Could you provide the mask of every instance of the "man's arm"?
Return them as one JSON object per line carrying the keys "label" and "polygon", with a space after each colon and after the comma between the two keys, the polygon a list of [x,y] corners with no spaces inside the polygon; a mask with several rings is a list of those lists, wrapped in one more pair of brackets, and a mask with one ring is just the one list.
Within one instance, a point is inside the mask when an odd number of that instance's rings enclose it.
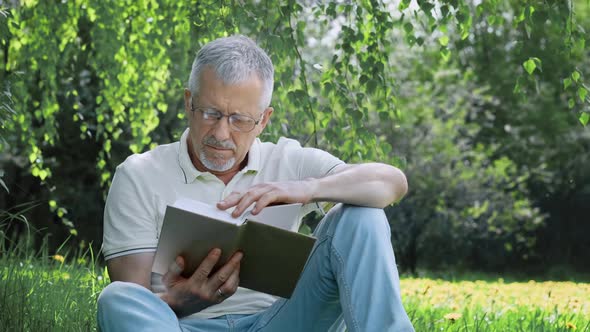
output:
{"label": "man's arm", "polygon": [[116,281],[120,281],[133,282],[151,290],[151,269],[155,253],[150,252],[148,253],[141,253],[122,256],[110,259],[107,262],[108,271],[111,282]]}
{"label": "man's arm", "polygon": [[345,164],[337,166],[332,173],[325,177],[317,179],[312,179],[313,187],[311,201],[321,201],[338,202],[370,207],[383,208],[390,204],[398,201],[407,193],[408,187],[407,181],[403,172],[397,168],[392,166],[380,163],[368,163],[364,164]]}
{"label": "man's arm", "polygon": [[274,182],[255,185],[244,192],[234,192],[218,204],[217,207],[224,210],[236,205],[232,215],[237,216],[241,215],[252,203],[257,203],[251,213],[256,214],[263,208],[272,203],[308,203],[318,201],[338,202],[371,207],[382,208],[401,199],[407,193],[408,187],[406,178],[402,171],[395,167],[380,163],[368,163],[364,164],[345,164],[337,166],[333,171],[323,178],[312,178],[299,181]]}

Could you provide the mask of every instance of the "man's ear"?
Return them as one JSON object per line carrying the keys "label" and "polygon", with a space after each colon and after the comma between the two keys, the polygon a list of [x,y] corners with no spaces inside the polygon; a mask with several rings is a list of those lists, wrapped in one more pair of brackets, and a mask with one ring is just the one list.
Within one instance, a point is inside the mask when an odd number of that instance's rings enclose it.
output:
{"label": "man's ear", "polygon": [[258,134],[260,134],[264,129],[269,122],[271,116],[274,111],[275,110],[271,107],[268,107],[263,111],[262,116],[259,125],[260,125],[260,129]]}
{"label": "man's ear", "polygon": [[189,123],[192,116],[191,107],[192,100],[192,96],[191,91],[185,88],[184,91],[184,97],[185,115]]}

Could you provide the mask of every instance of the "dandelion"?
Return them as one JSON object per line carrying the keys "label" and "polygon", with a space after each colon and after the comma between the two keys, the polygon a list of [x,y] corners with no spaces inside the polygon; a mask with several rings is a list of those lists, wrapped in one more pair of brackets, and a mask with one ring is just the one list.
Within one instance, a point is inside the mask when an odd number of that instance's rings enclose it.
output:
{"label": "dandelion", "polygon": [[449,313],[445,315],[444,318],[452,322],[456,322],[455,321],[462,317],[462,314],[458,313]]}
{"label": "dandelion", "polygon": [[576,325],[572,324],[574,323],[568,322],[566,324],[566,328],[568,329],[575,330],[577,329]]}
{"label": "dandelion", "polygon": [[65,259],[64,260],[64,256],[57,254],[53,256],[53,259],[61,263],[63,263]]}

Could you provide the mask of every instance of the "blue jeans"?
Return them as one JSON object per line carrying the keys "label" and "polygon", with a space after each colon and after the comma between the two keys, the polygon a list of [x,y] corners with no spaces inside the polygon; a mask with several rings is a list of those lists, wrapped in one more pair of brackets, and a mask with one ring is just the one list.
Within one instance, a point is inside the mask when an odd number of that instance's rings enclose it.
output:
{"label": "blue jeans", "polygon": [[103,332],[120,331],[182,331],[186,332],[215,331],[325,331],[341,329],[344,322],[348,331],[415,331],[402,305],[399,286],[399,279],[390,238],[390,228],[383,210],[347,205],[336,205],[325,217],[314,232],[317,240],[296,288],[291,298],[278,300],[266,310],[250,315],[227,315],[210,319],[178,319],[173,311],[158,297],[143,287],[132,283],[114,282],[105,288],[98,298],[98,325]]}

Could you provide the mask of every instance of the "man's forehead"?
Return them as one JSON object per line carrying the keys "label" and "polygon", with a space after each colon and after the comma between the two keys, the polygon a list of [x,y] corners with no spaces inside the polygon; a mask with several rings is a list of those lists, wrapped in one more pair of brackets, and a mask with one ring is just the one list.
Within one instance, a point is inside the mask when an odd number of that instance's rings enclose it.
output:
{"label": "man's forehead", "polygon": [[260,105],[260,101],[262,94],[262,86],[261,82],[257,77],[253,77],[245,81],[236,83],[224,83],[212,70],[208,72],[203,72],[197,93],[196,99],[201,103],[205,103],[210,104],[201,106],[213,106],[219,108],[227,108],[245,110],[258,110]]}

